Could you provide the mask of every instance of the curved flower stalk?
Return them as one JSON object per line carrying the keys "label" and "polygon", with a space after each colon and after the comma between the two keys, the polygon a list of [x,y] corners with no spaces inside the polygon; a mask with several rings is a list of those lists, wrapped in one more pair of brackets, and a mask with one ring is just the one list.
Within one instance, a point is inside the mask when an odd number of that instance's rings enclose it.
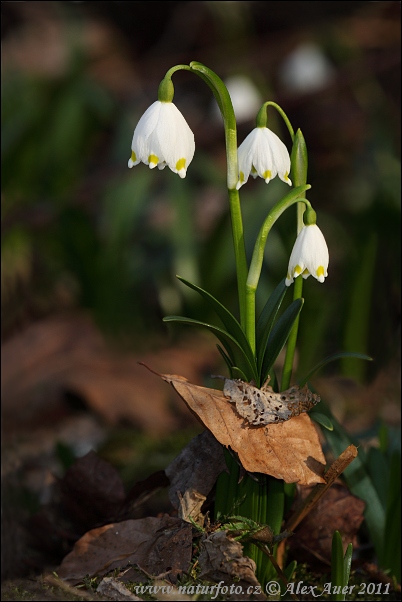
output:
{"label": "curved flower stalk", "polygon": [[287,275],[285,283],[289,287],[297,277],[301,274],[304,279],[308,278],[311,275],[322,283],[328,275],[329,254],[327,245],[324,237],[319,227],[315,224],[304,225],[297,237],[290,257]]}
{"label": "curved flower stalk", "polygon": [[142,162],[152,169],[156,167],[163,169],[167,166],[182,178],[186,177],[186,171],[193,158],[195,150],[194,136],[184,117],[173,102],[157,100],[153,103],[142,116],[135,129],[131,147],[132,151],[128,164],[129,169]]}
{"label": "curved flower stalk", "polygon": [[239,178],[236,188],[238,189],[248,181],[250,174],[255,178],[259,176],[264,179],[266,183],[278,175],[280,179],[289,185],[292,185],[289,175],[291,166],[289,153],[285,145],[276,134],[266,127],[259,126],[255,128],[246,138],[240,146],[238,150],[239,172]]}

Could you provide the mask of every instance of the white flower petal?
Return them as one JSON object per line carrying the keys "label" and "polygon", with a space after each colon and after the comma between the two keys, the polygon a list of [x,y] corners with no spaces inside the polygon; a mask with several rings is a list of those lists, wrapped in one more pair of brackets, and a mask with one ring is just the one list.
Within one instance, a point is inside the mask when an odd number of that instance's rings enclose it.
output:
{"label": "white flower petal", "polygon": [[292,185],[289,178],[290,166],[290,157],[287,148],[275,133],[265,127],[257,127],[249,134],[240,146],[238,150],[239,176],[238,182],[236,188],[239,189],[242,185],[246,183],[251,173],[254,178],[258,176],[262,177],[267,183],[277,175],[287,184]]}
{"label": "white flower petal", "polygon": [[128,163],[129,168],[142,162],[152,169],[157,166],[162,170],[167,164],[174,173],[178,173],[181,178],[185,177],[187,169],[193,158],[195,150],[194,136],[182,114],[172,102],[155,101],[147,110],[140,119],[134,132],[132,143],[132,155]]}
{"label": "white flower petal", "polygon": [[288,287],[298,275],[302,275],[303,278],[307,278],[311,275],[322,283],[328,275],[329,254],[327,245],[324,237],[321,231],[316,224],[303,227],[296,240],[290,257],[287,275],[285,283]]}

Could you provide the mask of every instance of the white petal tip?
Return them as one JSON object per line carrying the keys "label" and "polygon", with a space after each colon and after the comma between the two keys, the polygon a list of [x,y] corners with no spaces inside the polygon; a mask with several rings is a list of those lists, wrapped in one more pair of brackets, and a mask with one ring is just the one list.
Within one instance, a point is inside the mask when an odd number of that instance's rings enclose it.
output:
{"label": "white petal tip", "polygon": [[128,162],[128,167],[131,168],[134,166],[134,163],[131,158],[130,158]]}

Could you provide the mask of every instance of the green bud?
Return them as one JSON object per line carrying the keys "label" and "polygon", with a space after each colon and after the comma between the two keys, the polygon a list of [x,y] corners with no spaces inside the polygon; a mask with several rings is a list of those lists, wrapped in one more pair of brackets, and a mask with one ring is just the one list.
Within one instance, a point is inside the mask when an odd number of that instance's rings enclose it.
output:
{"label": "green bud", "polygon": [[306,144],[302,133],[300,129],[298,129],[294,137],[293,145],[291,155],[291,167],[292,181],[294,186],[301,186],[306,184],[307,182],[308,157]]}
{"label": "green bud", "polygon": [[174,95],[174,88],[173,83],[170,77],[165,77],[161,82],[159,86],[158,93],[158,100],[161,102],[172,102]]}
{"label": "green bud", "polygon": [[308,207],[305,211],[303,215],[303,220],[305,225],[315,225],[316,223],[316,212],[310,207]]}
{"label": "green bud", "polygon": [[256,118],[256,127],[266,127],[267,121],[267,107],[265,102],[264,104],[259,111]]}

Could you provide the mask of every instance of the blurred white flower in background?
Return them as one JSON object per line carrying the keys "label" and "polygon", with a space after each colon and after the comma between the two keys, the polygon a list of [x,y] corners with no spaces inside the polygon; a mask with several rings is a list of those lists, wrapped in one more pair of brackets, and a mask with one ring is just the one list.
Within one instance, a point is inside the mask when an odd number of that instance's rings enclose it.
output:
{"label": "blurred white flower in background", "polygon": [[[224,82],[227,88],[232,101],[237,123],[239,124],[250,120],[254,120],[263,102],[261,95],[254,83],[246,76],[238,74],[228,77]],[[213,114],[216,119],[220,118],[220,111],[215,101],[213,108]]]}
{"label": "blurred white flower in background", "polygon": [[319,90],[331,83],[334,77],[334,68],[318,45],[311,43],[304,43],[298,47],[284,59],[279,70],[281,81],[288,91],[305,93]]}

